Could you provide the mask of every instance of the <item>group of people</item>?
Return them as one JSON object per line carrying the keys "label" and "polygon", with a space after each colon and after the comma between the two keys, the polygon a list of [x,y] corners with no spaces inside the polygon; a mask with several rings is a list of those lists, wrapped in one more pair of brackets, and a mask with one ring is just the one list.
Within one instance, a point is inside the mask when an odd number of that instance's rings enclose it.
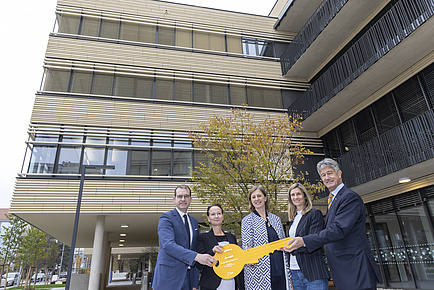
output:
{"label": "group of people", "polygon": [[[153,278],[152,288],[156,290],[183,290],[202,289],[235,290],[240,289],[253,290],[328,289],[328,281],[331,275],[337,289],[376,289],[377,282],[381,282],[379,271],[369,247],[366,235],[366,221],[364,204],[360,196],[342,183],[342,173],[336,161],[327,158],[317,163],[317,170],[323,183],[330,191],[325,222],[321,211],[312,208],[312,201],[310,195],[304,186],[298,182],[291,185],[288,194],[288,215],[290,226],[286,236],[280,217],[268,212],[268,195],[262,186],[255,186],[249,192],[248,197],[251,213],[243,218],[241,225],[242,248],[247,249],[263,245],[289,236],[291,239],[287,245],[259,259],[258,263],[245,265],[244,270],[233,279],[222,279],[215,274],[212,267],[217,261],[214,257],[215,253],[222,252],[222,247],[228,243],[237,244],[236,236],[222,230],[223,208],[217,204],[209,206],[207,210],[207,218],[211,227],[211,231],[199,235],[198,221],[186,212],[192,200],[190,187],[184,185],[178,186],[173,197],[176,208],[161,215],[158,226],[159,244],[159,252]],[[328,268],[324,260],[323,245],[326,246]]]}

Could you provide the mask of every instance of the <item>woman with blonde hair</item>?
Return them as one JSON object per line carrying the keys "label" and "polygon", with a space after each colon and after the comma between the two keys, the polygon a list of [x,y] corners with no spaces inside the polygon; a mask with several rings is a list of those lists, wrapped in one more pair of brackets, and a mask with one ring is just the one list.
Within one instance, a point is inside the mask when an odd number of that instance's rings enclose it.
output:
{"label": "woman with blonde hair", "polygon": [[[292,283],[294,290],[321,289],[328,290],[328,279],[330,275],[324,259],[322,247],[310,253],[306,250],[305,246],[301,248],[290,253],[290,266]],[[312,208],[312,201],[310,195],[304,186],[300,183],[295,183],[289,188],[288,205],[289,231],[288,236],[292,238],[299,236],[303,236],[316,233],[324,229],[324,221],[323,216],[320,210]]]}

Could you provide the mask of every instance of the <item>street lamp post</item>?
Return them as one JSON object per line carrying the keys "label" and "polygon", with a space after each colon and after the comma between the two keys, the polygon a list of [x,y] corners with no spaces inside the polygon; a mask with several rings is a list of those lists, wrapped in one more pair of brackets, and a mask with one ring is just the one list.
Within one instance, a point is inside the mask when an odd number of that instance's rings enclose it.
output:
{"label": "street lamp post", "polygon": [[81,169],[81,173],[79,189],[75,218],[73,232],[71,244],[69,260],[68,264],[67,277],[65,288],[65,290],[69,290],[72,271],[72,265],[73,263],[75,246],[78,227],[80,211],[82,195],[83,188],[86,171],[88,169],[115,169],[115,165],[82,165]]}

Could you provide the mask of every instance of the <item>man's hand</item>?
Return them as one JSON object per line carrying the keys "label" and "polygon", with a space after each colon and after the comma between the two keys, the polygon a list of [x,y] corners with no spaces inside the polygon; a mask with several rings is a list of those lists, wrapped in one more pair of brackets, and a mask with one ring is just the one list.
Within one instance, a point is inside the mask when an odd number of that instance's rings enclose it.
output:
{"label": "man's hand", "polygon": [[288,246],[283,247],[283,250],[287,252],[291,252],[298,249],[304,245],[304,242],[302,237],[295,237],[288,242]]}
{"label": "man's hand", "polygon": [[199,263],[203,265],[205,265],[211,267],[214,265],[212,264],[217,264],[217,260],[215,258],[208,254],[197,254],[197,255],[194,260]]}

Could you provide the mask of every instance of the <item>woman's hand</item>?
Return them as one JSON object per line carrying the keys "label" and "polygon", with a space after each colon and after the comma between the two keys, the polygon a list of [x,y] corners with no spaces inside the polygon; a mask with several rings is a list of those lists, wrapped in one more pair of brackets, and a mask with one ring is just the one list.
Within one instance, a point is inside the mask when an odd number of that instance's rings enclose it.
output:
{"label": "woman's hand", "polygon": [[223,248],[221,246],[217,245],[218,246],[214,246],[212,250],[214,253],[221,253],[223,252]]}

